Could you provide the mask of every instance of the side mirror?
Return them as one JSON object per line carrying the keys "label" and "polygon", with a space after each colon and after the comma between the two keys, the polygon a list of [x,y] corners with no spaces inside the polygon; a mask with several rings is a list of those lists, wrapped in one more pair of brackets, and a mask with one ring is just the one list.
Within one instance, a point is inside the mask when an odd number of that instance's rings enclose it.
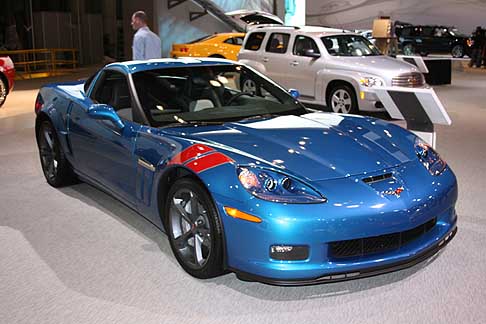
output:
{"label": "side mirror", "polygon": [[104,104],[94,104],[89,107],[88,112],[88,116],[94,119],[104,120],[108,120],[110,121],[120,129],[123,129],[125,125],[124,124],[120,117],[116,114],[115,110],[111,106]]}
{"label": "side mirror", "polygon": [[295,99],[298,99],[300,96],[300,94],[298,90],[294,89],[289,89],[288,91],[291,96]]}
{"label": "side mirror", "polygon": [[306,49],[304,52],[304,56],[309,57],[315,58],[319,58],[321,56],[320,53],[315,53],[313,49]]}

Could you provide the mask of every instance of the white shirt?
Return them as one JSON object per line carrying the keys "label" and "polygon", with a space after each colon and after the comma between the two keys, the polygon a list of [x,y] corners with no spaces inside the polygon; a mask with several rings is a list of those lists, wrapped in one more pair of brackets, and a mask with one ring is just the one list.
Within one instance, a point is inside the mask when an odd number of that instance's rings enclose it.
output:
{"label": "white shirt", "polygon": [[161,41],[158,35],[154,33],[147,27],[142,27],[137,30],[134,36],[132,49],[133,55],[133,60],[145,60],[150,59],[161,58]]}

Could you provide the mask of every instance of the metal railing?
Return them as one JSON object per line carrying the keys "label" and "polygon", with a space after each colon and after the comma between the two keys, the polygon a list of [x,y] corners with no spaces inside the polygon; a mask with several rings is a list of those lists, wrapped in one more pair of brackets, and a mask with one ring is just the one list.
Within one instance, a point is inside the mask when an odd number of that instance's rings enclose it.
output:
{"label": "metal railing", "polygon": [[24,79],[53,76],[72,72],[74,70],[78,67],[78,60],[77,49],[71,49],[54,48],[52,49],[34,49],[22,50],[0,51],[0,55],[8,55],[14,63],[16,71],[17,78]]}

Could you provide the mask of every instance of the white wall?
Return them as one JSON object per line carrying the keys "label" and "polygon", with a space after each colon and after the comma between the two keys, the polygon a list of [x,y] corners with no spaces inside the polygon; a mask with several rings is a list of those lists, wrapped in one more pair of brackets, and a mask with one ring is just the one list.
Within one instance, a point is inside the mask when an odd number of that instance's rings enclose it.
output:
{"label": "white wall", "polygon": [[432,24],[451,25],[455,26],[462,32],[469,35],[477,25],[486,26],[486,1],[482,0],[381,0],[307,0],[307,25],[325,25],[342,28],[357,29],[371,29],[373,19],[381,15],[388,15],[394,20],[398,20],[418,24]]}

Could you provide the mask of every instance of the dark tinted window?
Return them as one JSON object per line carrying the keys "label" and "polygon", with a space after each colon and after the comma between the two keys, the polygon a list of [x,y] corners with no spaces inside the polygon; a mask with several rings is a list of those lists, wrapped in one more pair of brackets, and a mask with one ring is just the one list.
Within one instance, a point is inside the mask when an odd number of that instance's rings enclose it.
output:
{"label": "dark tinted window", "polygon": [[251,34],[250,34],[245,45],[245,49],[257,51],[260,47],[265,36],[265,33],[263,32],[256,32]]}
{"label": "dark tinted window", "polygon": [[293,51],[293,54],[296,55],[301,56],[305,56],[305,51],[309,49],[314,51],[314,53],[320,53],[316,43],[315,42],[312,38],[304,36],[297,36],[295,40]]}
{"label": "dark tinted window", "polygon": [[231,44],[233,45],[234,43],[234,38],[229,38],[225,40],[224,43]]}
{"label": "dark tinted window", "polygon": [[272,33],[268,41],[266,46],[266,50],[267,52],[278,53],[285,53],[287,50],[288,45],[290,36],[289,34],[279,33]]}
{"label": "dark tinted window", "polygon": [[434,28],[432,27],[421,27],[421,30],[420,35],[423,36],[433,36]]}

